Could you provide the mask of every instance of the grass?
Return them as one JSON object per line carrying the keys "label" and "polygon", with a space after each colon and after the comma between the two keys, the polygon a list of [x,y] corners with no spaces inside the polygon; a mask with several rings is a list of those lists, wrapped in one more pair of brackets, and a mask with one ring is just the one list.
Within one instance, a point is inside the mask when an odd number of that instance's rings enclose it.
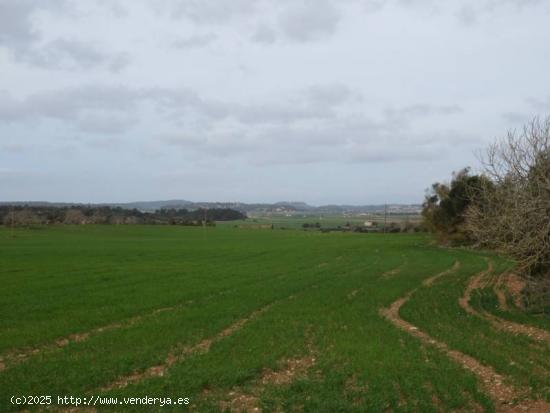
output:
{"label": "grass", "polygon": [[[425,235],[329,233],[294,231],[154,226],[69,226],[17,231],[14,239],[6,229],[0,229],[0,356],[38,348],[42,350],[19,363],[6,362],[8,368],[0,372],[0,411],[18,410],[8,402],[11,395],[25,394],[189,397],[194,411],[220,411],[220,400],[231,400],[231,391],[254,395],[263,411],[350,412],[378,411],[413,412],[449,411],[477,406],[491,412],[492,403],[482,392],[475,377],[435,349],[426,347],[382,318],[378,311],[409,291],[420,286],[422,280],[452,266],[457,258],[463,264],[459,273],[442,279],[431,288],[420,288],[402,311],[402,316],[443,341],[490,364],[516,382],[530,385],[536,394],[547,395],[549,348],[541,345],[533,352],[531,341],[495,331],[484,321],[463,313],[456,303],[469,277],[486,265],[482,256],[473,253],[435,248]],[[212,343],[208,351],[190,354],[170,367],[163,377],[148,378],[118,390],[100,391],[116,379],[164,362],[175,350],[193,346],[244,320],[240,328]],[[261,382],[266,370],[283,370],[285,361],[315,355],[315,366],[283,385]],[[87,339],[60,347],[55,344],[57,339],[92,331]],[[181,407],[148,406],[147,411],[182,411]],[[124,410],[141,410],[126,405]]]}
{"label": "grass", "polygon": [[473,298],[474,306],[498,317],[521,324],[531,325],[535,327],[550,330],[550,318],[547,313],[541,313],[529,314],[529,310],[526,311],[515,307],[514,302],[510,299],[507,300],[508,306],[508,310],[504,311],[500,308],[497,296],[492,288],[484,288],[477,291]]}
{"label": "grass", "polygon": [[[505,293],[506,304],[508,308],[506,311],[500,308],[499,302],[492,285],[489,285],[485,288],[481,288],[477,290],[472,298],[472,303],[478,310],[482,310],[507,320],[544,329],[550,329],[550,320],[548,307],[545,312],[534,312],[533,309],[528,307],[523,309],[518,308],[507,290]],[[495,269],[495,274],[500,274],[508,272],[513,269],[513,265],[505,260],[499,259]],[[537,311],[540,308],[536,307]]]}
{"label": "grass", "polygon": [[550,344],[536,343],[524,336],[511,334],[491,328],[489,321],[466,312],[458,305],[458,298],[462,296],[466,283],[473,273],[480,272],[488,266],[482,256],[475,259],[473,253],[456,252],[457,258],[464,264],[454,276],[445,277],[430,288],[421,288],[402,309],[402,316],[435,338],[448,344],[453,348],[473,357],[485,364],[491,366],[499,373],[506,375],[517,385],[532,389],[532,396],[550,399],[550,357]]}
{"label": "grass", "polygon": [[[217,226],[230,227],[239,226],[244,228],[262,225],[272,225],[276,229],[302,229],[302,224],[314,224],[319,223],[321,228],[334,228],[347,226],[348,222],[352,226],[363,227],[366,220],[376,223],[381,228],[384,224],[384,216],[381,214],[373,214],[366,216],[355,216],[333,215],[324,214],[318,215],[299,215],[287,216],[282,215],[262,216],[254,217],[245,221],[234,221],[218,222]],[[420,221],[420,215],[410,214],[389,214],[387,217],[387,225],[394,224],[401,224],[407,222],[418,224]]]}

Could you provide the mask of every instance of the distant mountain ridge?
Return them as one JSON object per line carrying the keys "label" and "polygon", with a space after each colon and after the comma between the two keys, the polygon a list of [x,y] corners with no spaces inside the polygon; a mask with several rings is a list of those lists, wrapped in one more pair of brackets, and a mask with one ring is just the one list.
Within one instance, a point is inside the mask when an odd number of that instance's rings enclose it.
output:
{"label": "distant mountain ridge", "polygon": [[383,213],[386,207],[389,214],[402,213],[416,214],[421,212],[421,204],[415,204],[341,205],[335,205],[312,206],[304,202],[292,201],[284,201],[272,203],[214,202],[196,202],[180,199],[145,201],[122,203],[79,203],[32,201],[0,202],[0,205],[19,205],[65,207],[76,205],[105,206],[139,210],[149,212],[161,209],[187,209],[191,210],[203,208],[208,209],[230,208],[248,214],[311,214],[340,214]]}

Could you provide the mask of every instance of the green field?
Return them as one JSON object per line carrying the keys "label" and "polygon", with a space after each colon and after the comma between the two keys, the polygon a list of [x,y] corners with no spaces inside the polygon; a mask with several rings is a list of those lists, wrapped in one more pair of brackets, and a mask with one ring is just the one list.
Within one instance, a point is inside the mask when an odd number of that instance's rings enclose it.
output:
{"label": "green field", "polygon": [[332,228],[343,227],[347,225],[363,227],[366,220],[376,223],[379,227],[383,227],[385,221],[388,226],[392,224],[399,225],[407,222],[415,224],[419,224],[421,220],[421,216],[417,214],[389,214],[385,219],[383,214],[371,214],[367,216],[362,216],[354,215],[350,216],[330,214],[313,215],[299,214],[291,216],[277,215],[252,217],[246,220],[240,221],[234,221],[218,222],[216,225],[226,227],[252,227],[260,225],[272,225],[276,229],[301,229],[303,224],[314,224],[319,223],[321,228]]}
{"label": "green field", "polygon": [[[164,226],[62,226],[50,228],[18,229],[14,238],[8,228],[0,230],[0,411],[35,410],[36,406],[14,406],[10,401],[11,395],[96,396],[190,398],[189,406],[117,406],[113,411],[188,411],[209,412],[259,408],[263,411],[340,412],[389,412],[495,411],[495,401],[484,392],[478,377],[435,347],[426,345],[384,318],[379,311],[411,291],[417,289],[401,309],[400,316],[441,342],[490,366],[512,386],[529,389],[526,398],[550,400],[550,345],[499,330],[482,318],[467,313],[457,304],[470,277],[488,267],[485,254],[437,248],[427,235],[329,233],[298,231],[237,229],[230,226],[211,228]],[[452,267],[458,260],[461,268],[438,279],[432,286],[423,286],[421,281]],[[509,264],[493,257],[498,272]],[[474,306],[482,306],[485,301],[476,296]],[[547,321],[534,322],[543,328]],[[95,405],[98,411],[109,409]]]}

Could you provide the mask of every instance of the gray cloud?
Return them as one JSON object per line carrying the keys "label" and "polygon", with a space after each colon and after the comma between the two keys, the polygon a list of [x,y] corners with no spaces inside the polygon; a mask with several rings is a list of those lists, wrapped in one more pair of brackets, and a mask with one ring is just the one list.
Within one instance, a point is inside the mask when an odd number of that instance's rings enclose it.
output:
{"label": "gray cloud", "polygon": [[268,124],[289,123],[317,119],[332,119],[337,115],[336,108],[360,100],[360,93],[354,93],[342,84],[329,84],[312,86],[302,89],[298,92],[287,95],[278,101],[258,102],[244,105],[240,104],[227,104],[227,113],[245,124]]}
{"label": "gray cloud", "polygon": [[386,112],[387,116],[397,121],[402,122],[425,117],[438,115],[442,116],[458,114],[462,112],[462,108],[458,105],[442,105],[442,106],[427,104],[416,104],[396,109],[392,108],[387,109]]}
{"label": "gray cloud", "polygon": [[[169,1],[158,4],[149,3],[158,13],[167,14],[176,19],[187,19],[195,24],[212,26],[221,25],[228,25],[236,21],[242,26],[242,20],[248,20],[258,24],[250,36],[253,42],[273,44],[278,37],[283,36],[289,41],[302,42],[317,41],[322,40],[335,33],[341,17],[341,3],[334,0],[285,0],[275,3],[263,0],[235,0],[229,1],[209,0],[191,1]],[[276,20],[262,11],[273,9],[272,13],[277,15]],[[237,29],[242,32],[242,27]]]}
{"label": "gray cloud", "polygon": [[245,105],[233,104],[227,105],[227,112],[243,123],[251,124],[274,123],[289,123],[309,119],[330,118],[335,117],[334,108],[348,100],[350,96],[349,91],[345,88],[337,86],[329,86],[327,87],[321,87],[309,88],[302,91],[279,102],[261,102]]}
{"label": "gray cloud", "polygon": [[529,120],[529,116],[524,113],[514,112],[506,112],[502,114],[503,119],[512,124],[519,125],[527,123]]}
{"label": "gray cloud", "polygon": [[125,132],[138,123],[138,117],[130,114],[124,114],[114,115],[110,113],[86,113],[88,114],[83,114],[78,117],[76,124],[79,130],[89,133],[106,134],[120,134]]}
{"label": "gray cloud", "polygon": [[0,46],[17,49],[24,49],[28,47],[39,38],[38,34],[33,29],[31,18],[33,14],[38,10],[46,10],[58,7],[62,5],[62,1],[43,0],[45,1],[37,2],[30,0],[20,0],[16,1],[6,0],[0,0]]}
{"label": "gray cloud", "polygon": [[476,24],[478,20],[478,13],[474,7],[470,4],[463,5],[457,10],[456,15],[459,20],[463,25],[468,26],[472,26]]}
{"label": "gray cloud", "polygon": [[[221,192],[207,192],[231,169],[231,179],[224,179],[224,193],[236,198],[272,198],[272,187],[284,194],[300,194],[301,189],[323,187],[332,201],[370,200],[372,188],[377,186],[385,200],[387,187],[395,187],[395,193],[421,194],[425,186],[472,162],[472,151],[527,118],[550,111],[548,94],[543,87],[550,65],[548,54],[547,1],[479,0],[441,2],[433,0],[279,0],[189,0],[88,0],[0,0],[0,164],[4,170],[27,171],[44,164],[42,185],[4,172],[3,195],[30,199],[39,196],[58,198],[78,182],[83,200],[122,198],[152,198],[166,195],[219,197]],[[164,185],[151,177],[151,172],[160,177],[179,170],[183,176],[198,176],[199,182]],[[117,191],[102,184],[113,176],[117,176]],[[365,189],[365,178],[374,176],[376,183]],[[203,171],[209,171],[210,180],[200,181]],[[265,180],[273,184],[266,191]]]}
{"label": "gray cloud", "polygon": [[41,46],[23,50],[19,52],[19,57],[23,60],[38,66],[46,68],[75,70],[80,69],[86,69],[104,66],[114,72],[118,72],[128,66],[130,62],[129,54],[123,53],[114,54],[101,52],[99,49],[88,43],[60,38],[45,44]]}
{"label": "gray cloud", "polygon": [[384,118],[378,119],[360,114],[347,114],[339,110],[362,103],[361,95],[340,84],[331,84],[306,87],[294,93],[282,94],[279,99],[247,104],[204,98],[191,90],[155,88],[134,89],[112,86],[90,86],[61,91],[53,91],[32,95],[18,102],[5,93],[0,99],[0,119],[7,121],[45,119],[55,119],[68,122],[82,133],[121,135],[135,127],[145,112],[170,132],[156,134],[161,142],[208,156],[225,157],[229,156],[248,157],[256,164],[328,162],[336,160],[342,162],[367,162],[410,159],[426,159],[449,144],[470,144],[469,140],[458,140],[451,132],[439,131],[430,134],[430,138],[408,134],[408,129],[416,120],[461,113],[461,109],[456,105],[436,105],[420,104],[384,110]]}
{"label": "gray cloud", "polygon": [[[473,0],[445,3],[445,7],[442,7],[442,3],[434,0],[397,0],[400,5],[410,8],[421,8],[435,14],[445,13],[450,9],[459,22],[467,27],[472,27],[479,23],[480,19],[500,11],[505,11],[510,8],[514,12],[520,12],[533,7],[537,7],[544,5],[544,1],[540,0]],[[550,7],[547,6],[544,11],[550,13]]]}
{"label": "gray cloud", "polygon": [[305,97],[314,104],[319,105],[335,106],[347,102],[361,99],[361,93],[357,92],[353,92],[347,87],[342,84],[336,83],[326,85],[318,85],[307,88],[303,91]]}
{"label": "gray cloud", "polygon": [[237,18],[247,14],[251,13],[257,9],[257,0],[235,0],[229,1],[207,0],[188,0],[184,1],[174,0],[168,0],[163,2],[148,2],[159,12],[168,13],[174,18],[185,18],[200,24],[213,24],[226,23],[233,18]]}
{"label": "gray cloud", "polygon": [[351,102],[359,97],[341,84],[309,87],[297,92],[284,96],[278,101],[268,101],[246,104],[200,97],[196,92],[188,89],[147,88],[133,89],[121,86],[98,85],[51,91],[34,94],[22,100],[16,100],[7,92],[0,93],[0,120],[11,121],[48,118],[75,122],[89,131],[120,132],[133,124],[140,106],[151,104],[154,112],[174,122],[189,116],[207,119],[211,121],[232,118],[244,124],[276,124],[302,121],[310,119],[331,118],[335,116],[334,110],[341,105]]}
{"label": "gray cloud", "polygon": [[7,91],[0,90],[0,120],[9,121],[13,121],[25,117],[25,113],[21,112],[19,107],[20,103],[13,98]]}
{"label": "gray cloud", "polygon": [[526,107],[521,108],[524,110],[517,110],[502,112],[501,117],[513,128],[519,128],[533,120],[534,117],[544,117],[550,115],[550,96],[546,97],[537,98],[531,97],[524,99],[524,103],[526,103]]}
{"label": "gray cloud", "polygon": [[335,32],[341,17],[340,11],[331,1],[325,0],[301,0],[294,3],[281,13],[279,20],[281,28],[288,38],[296,41],[303,42],[315,40],[319,40],[331,35]]}
{"label": "gray cloud", "polygon": [[277,38],[276,32],[271,28],[263,24],[256,28],[256,30],[250,39],[255,42],[267,44],[271,44],[275,42]]}
{"label": "gray cloud", "polygon": [[186,38],[182,38],[174,41],[173,46],[178,49],[191,49],[204,47],[209,45],[216,41],[218,36],[212,33],[208,33],[210,34],[196,35]]}
{"label": "gray cloud", "polygon": [[166,117],[174,116],[174,112],[184,114],[191,106],[195,106],[209,116],[217,115],[214,103],[210,106],[200,100],[194,92],[183,90],[176,91],[159,88],[152,88],[132,89],[120,86],[113,86],[97,85],[61,90],[56,90],[38,93],[31,95],[25,99],[17,100],[6,93],[0,93],[0,119],[9,122],[34,121],[42,119],[49,119],[67,122],[82,132],[107,134],[119,134],[127,131],[139,123],[139,115],[141,107],[149,103],[153,104],[156,111]]}
{"label": "gray cloud", "polygon": [[[253,120],[247,118],[239,119],[243,124],[224,124],[200,135],[190,132],[167,135],[160,138],[165,143],[204,155],[220,157],[244,157],[256,165],[340,162],[368,163],[377,162],[396,162],[406,160],[425,160],[440,156],[449,151],[452,146],[472,147],[480,141],[474,137],[458,133],[453,130],[437,130],[429,133],[415,134],[408,132],[409,125],[415,121],[414,117],[409,117],[409,123],[396,122],[395,113],[414,113],[421,112],[423,118],[445,114],[454,113],[458,110],[453,106],[432,107],[425,105],[417,105],[399,109],[385,110],[386,115],[381,120],[362,116],[338,115],[330,111],[323,112],[301,113],[295,110],[290,111],[291,114],[274,112],[261,106],[256,106],[256,112],[247,111]],[[324,102],[325,108],[348,100],[329,94],[332,98]],[[331,86],[325,90],[338,90]],[[319,90],[322,88],[313,88],[308,90]]]}
{"label": "gray cloud", "polygon": [[102,7],[112,12],[116,17],[121,18],[125,18],[129,16],[128,3],[123,0],[93,0]]}
{"label": "gray cloud", "polygon": [[537,98],[531,97],[526,99],[527,103],[534,109],[538,112],[543,112],[550,111],[550,96],[549,96],[545,98]]}
{"label": "gray cloud", "polygon": [[[236,30],[254,42],[264,44],[273,44],[279,39],[301,43],[323,41],[337,32],[339,23],[346,12],[356,13],[355,6],[359,5],[362,11],[369,14],[378,12],[392,5],[409,10],[423,10],[436,15],[450,11],[464,26],[474,26],[479,20],[480,16],[508,7],[520,9],[541,5],[541,0],[486,0],[463,2],[451,2],[442,7],[441,3],[434,0],[396,0],[384,2],[377,0],[291,0],[283,0],[275,4],[264,0],[236,0],[229,2],[214,0],[195,0],[182,2],[174,0],[161,3],[146,2],[158,12],[167,13],[173,18],[180,19],[184,18],[199,26],[206,25],[212,27],[236,24]],[[250,32],[247,28],[247,23],[254,23],[254,29]],[[185,49],[186,42],[181,42]],[[271,10],[266,14],[264,10]]]}
{"label": "gray cloud", "polygon": [[37,171],[19,169],[0,168],[0,181],[5,185],[13,185],[14,183],[21,184],[26,184],[39,180],[41,174]]}
{"label": "gray cloud", "polygon": [[[356,13],[358,4],[365,13],[375,13],[393,4],[406,9],[424,9],[438,14],[450,9],[464,25],[475,25],[479,20],[479,16],[508,7],[519,9],[544,6],[544,2],[537,0],[487,0],[463,2],[451,2],[443,8],[440,2],[430,0],[397,0],[386,2],[375,0],[285,0],[275,3],[264,0],[192,0],[188,1],[170,0],[159,2],[140,0],[147,7],[157,11],[159,16],[169,16],[174,19],[185,19],[197,26],[208,25],[213,31],[207,34],[192,35],[172,42],[174,47],[185,50],[207,46],[217,40],[223,27],[232,26],[235,31],[245,38],[261,44],[273,44],[279,39],[300,43],[319,42],[335,35],[339,27],[339,23],[346,13]],[[128,20],[134,5],[139,2],[124,0],[74,3],[67,0],[44,0],[40,1],[24,0],[0,0],[0,46],[12,52],[15,58],[33,65],[49,69],[77,70],[102,68],[116,73],[130,65],[132,54],[106,49],[105,39],[98,43],[92,39],[78,39],[80,32],[66,32],[54,38],[44,39],[42,28],[36,21],[37,16],[46,12],[50,17],[71,14],[85,20],[90,14],[77,10],[92,5],[117,18]]]}
{"label": "gray cloud", "polygon": [[14,57],[19,60],[37,66],[49,69],[82,69],[100,67],[104,67],[112,71],[119,71],[128,65],[130,59],[128,53],[114,53],[104,51],[89,42],[80,41],[67,37],[59,37],[53,40],[44,41],[42,34],[35,24],[35,17],[40,13],[46,12],[51,15],[74,12],[73,5],[66,0],[45,0],[41,1],[23,0],[14,1],[8,0],[0,0],[0,48],[5,48],[13,53]]}

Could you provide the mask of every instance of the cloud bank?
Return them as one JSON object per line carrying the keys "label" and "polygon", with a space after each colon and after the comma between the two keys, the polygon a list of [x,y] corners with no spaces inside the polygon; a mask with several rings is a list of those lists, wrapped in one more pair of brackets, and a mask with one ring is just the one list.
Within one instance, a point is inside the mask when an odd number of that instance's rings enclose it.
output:
{"label": "cloud bank", "polygon": [[135,1],[0,0],[0,165],[3,199],[32,199],[99,201],[175,197],[210,200],[229,199],[246,201],[296,199],[317,203],[419,202],[426,186],[449,175],[451,171],[476,162],[473,152],[531,117],[550,111],[549,94],[544,85],[550,65],[547,42],[550,5],[543,1],[495,0],[437,2],[430,0],[283,0],[275,3],[267,0]]}

